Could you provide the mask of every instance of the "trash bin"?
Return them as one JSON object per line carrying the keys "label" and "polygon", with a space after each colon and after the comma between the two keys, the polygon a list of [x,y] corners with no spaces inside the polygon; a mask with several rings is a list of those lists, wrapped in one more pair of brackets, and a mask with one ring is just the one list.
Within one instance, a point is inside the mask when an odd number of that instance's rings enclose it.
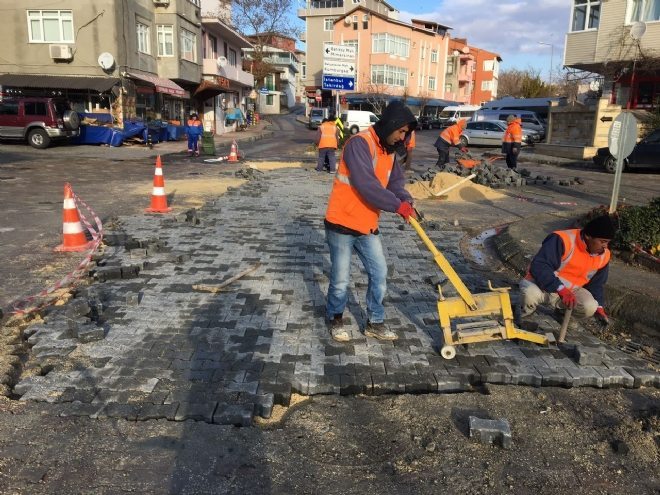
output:
{"label": "trash bin", "polygon": [[205,155],[209,155],[214,156],[215,154],[214,133],[210,131],[203,131],[202,135],[201,140],[202,153]]}

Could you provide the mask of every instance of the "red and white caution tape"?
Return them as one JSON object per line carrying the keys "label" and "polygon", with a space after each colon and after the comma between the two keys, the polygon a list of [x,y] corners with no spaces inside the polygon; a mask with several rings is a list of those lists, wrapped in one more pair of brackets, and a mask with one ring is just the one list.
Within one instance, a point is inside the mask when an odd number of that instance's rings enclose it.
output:
{"label": "red and white caution tape", "polygon": [[[103,228],[101,220],[96,214],[83,200],[73,193],[73,198],[76,204],[81,221],[90,233],[92,237],[93,243],[84,258],[76,268],[50,287],[34,295],[14,302],[12,305],[14,309],[13,314],[28,314],[39,310],[50,304],[54,300],[48,299],[40,304],[30,307],[26,307],[38,299],[43,299],[47,298],[55,291],[78,281],[86,275],[88,266],[91,262],[92,255],[97,250],[103,239]],[[96,228],[93,227],[82,212],[80,206],[85,208],[96,224]]]}

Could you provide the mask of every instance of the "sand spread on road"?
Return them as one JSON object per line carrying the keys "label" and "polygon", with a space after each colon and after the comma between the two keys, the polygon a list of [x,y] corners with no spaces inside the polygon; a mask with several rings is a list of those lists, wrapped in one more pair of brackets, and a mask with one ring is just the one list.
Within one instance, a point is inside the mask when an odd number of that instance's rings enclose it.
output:
{"label": "sand spread on road", "polygon": [[[458,202],[472,202],[476,203],[484,201],[501,199],[507,196],[488,187],[469,181],[464,182],[464,183],[442,196],[437,198],[443,201]],[[451,173],[441,172],[436,174],[432,181],[420,181],[406,185],[406,189],[412,195],[414,199],[425,199],[434,198],[431,192],[437,193],[461,181],[463,178]]]}

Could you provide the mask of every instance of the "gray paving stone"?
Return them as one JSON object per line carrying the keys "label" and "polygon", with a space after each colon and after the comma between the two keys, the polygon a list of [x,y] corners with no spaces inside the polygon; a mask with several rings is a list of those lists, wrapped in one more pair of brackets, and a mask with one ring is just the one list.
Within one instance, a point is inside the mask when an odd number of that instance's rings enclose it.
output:
{"label": "gray paving stone", "polygon": [[625,367],[625,371],[633,377],[634,381],[634,388],[645,387],[660,387],[660,373],[644,368],[637,368]]}
{"label": "gray paving stone", "polygon": [[183,421],[187,420],[202,421],[209,423],[213,422],[213,416],[218,404],[215,402],[200,403],[180,402],[175,414],[174,419],[176,421]]}
{"label": "gray paving stone", "polygon": [[506,419],[492,420],[479,418],[474,416],[469,416],[469,433],[471,438],[474,438],[481,443],[486,444],[499,444],[502,448],[509,449],[512,445],[512,438],[509,424]]}
{"label": "gray paving stone", "polygon": [[601,367],[595,369],[603,378],[603,388],[615,387],[634,388],[635,378],[622,368],[615,369],[605,368],[599,368]]}
{"label": "gray paving stone", "polygon": [[568,368],[567,371],[572,379],[572,387],[593,387],[602,388],[604,383],[603,377],[595,368],[587,366],[580,366],[582,367]]}
{"label": "gray paving stone", "polygon": [[254,413],[254,404],[224,404],[220,403],[213,415],[213,423],[223,425],[246,426],[251,426],[252,424]]}

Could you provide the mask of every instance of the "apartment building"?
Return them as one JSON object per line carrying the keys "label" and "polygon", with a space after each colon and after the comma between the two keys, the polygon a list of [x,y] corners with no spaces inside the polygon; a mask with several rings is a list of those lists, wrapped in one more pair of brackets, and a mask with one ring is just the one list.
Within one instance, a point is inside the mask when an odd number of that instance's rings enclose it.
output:
{"label": "apartment building", "polygon": [[[607,145],[607,137],[613,118],[625,108],[639,113],[646,111],[657,111],[660,107],[660,0],[575,0],[571,8],[569,29],[566,38],[563,64],[568,67],[601,75],[600,89],[602,96],[595,107],[583,110],[570,110],[575,113],[571,127],[572,133],[569,137],[562,134],[564,116],[569,110],[563,109],[550,113],[550,132],[549,139],[556,152],[563,146],[568,156],[591,157],[598,147]],[[562,125],[556,125],[561,119]]]}
{"label": "apartment building", "polygon": [[252,44],[235,30],[229,23],[231,19],[231,9],[230,2],[206,1],[202,1],[202,42],[203,54],[202,81],[193,96],[203,102],[201,115],[205,129],[213,130],[217,135],[234,130],[237,124],[236,119],[226,117],[233,116],[236,108],[244,114],[249,110],[254,110],[253,95],[254,77],[243,69],[243,50],[252,48]]}
{"label": "apartment building", "polygon": [[25,0],[4,10],[5,28],[0,33],[0,84],[3,95],[64,95],[78,111],[111,113],[116,124],[123,125],[124,119],[183,118],[194,104],[190,96],[199,83],[201,75],[200,18],[200,0],[90,0],[83,2],[64,0],[56,6],[50,0]]}
{"label": "apartment building", "polygon": [[499,69],[499,65],[502,59],[497,53],[491,52],[474,46],[470,46],[470,51],[475,57],[475,69],[473,85],[473,90],[470,103],[480,105],[488,101],[491,101],[497,98]]}

